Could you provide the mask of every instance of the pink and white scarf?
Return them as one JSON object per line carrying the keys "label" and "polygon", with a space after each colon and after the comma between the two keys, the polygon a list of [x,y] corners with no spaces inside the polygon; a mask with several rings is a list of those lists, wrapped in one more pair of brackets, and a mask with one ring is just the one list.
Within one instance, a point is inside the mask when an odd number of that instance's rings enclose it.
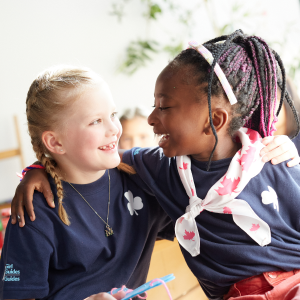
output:
{"label": "pink and white scarf", "polygon": [[251,179],[260,173],[264,165],[259,153],[264,146],[261,142],[261,137],[258,132],[247,128],[241,128],[236,134],[235,140],[242,143],[242,148],[234,156],[229,166],[227,173],[211,187],[204,199],[197,198],[196,190],[191,170],[191,159],[187,156],[182,156],[176,157],[177,166],[180,177],[189,199],[189,204],[186,209],[186,213],[176,221],[175,228],[175,234],[180,244],[193,256],[200,254],[200,238],[195,219],[203,210],[205,210],[216,213],[231,214],[235,223],[251,237],[255,241],[261,246],[265,246],[271,242],[271,233],[268,224],[258,217],[247,202],[241,199],[236,199]]}

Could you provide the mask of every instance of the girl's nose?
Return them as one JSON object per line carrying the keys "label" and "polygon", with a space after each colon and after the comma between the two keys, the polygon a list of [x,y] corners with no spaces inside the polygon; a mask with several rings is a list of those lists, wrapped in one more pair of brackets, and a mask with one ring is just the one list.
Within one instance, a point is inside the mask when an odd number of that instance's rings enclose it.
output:
{"label": "girl's nose", "polygon": [[116,135],[118,134],[120,130],[116,124],[112,121],[110,121],[109,124],[107,131],[107,135]]}
{"label": "girl's nose", "polygon": [[150,115],[148,117],[148,124],[152,126],[156,125],[155,124],[156,116],[156,110],[154,107],[154,109]]}

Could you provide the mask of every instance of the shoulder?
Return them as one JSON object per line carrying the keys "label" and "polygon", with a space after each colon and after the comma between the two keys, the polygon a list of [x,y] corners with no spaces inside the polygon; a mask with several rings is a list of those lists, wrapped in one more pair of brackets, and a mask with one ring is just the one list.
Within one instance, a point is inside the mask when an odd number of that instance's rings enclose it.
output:
{"label": "shoulder", "polygon": [[287,180],[288,178],[292,178],[297,181],[300,179],[300,165],[297,165],[293,167],[289,167],[287,166],[287,162],[286,161],[279,164],[275,165],[274,165],[269,162],[265,164],[264,168],[263,168],[261,173],[264,174],[266,174],[276,176],[276,178],[280,178],[283,180]]}
{"label": "shoulder", "polygon": [[58,205],[56,193],[56,187],[51,177],[49,181],[52,192],[54,196],[55,208],[50,207],[47,202],[42,192],[34,191],[33,198],[33,202],[32,202],[36,219],[34,222],[31,221],[26,211],[25,211],[24,215],[25,219],[25,224],[35,230],[39,231],[40,233],[48,235],[47,232],[54,226],[53,223],[57,223],[60,224],[60,219],[58,215]]}
{"label": "shoulder", "polygon": [[300,195],[300,166],[290,167],[292,168],[287,167],[286,162],[281,163],[277,165],[273,165],[268,162],[264,166],[260,173],[250,181],[250,187],[254,188],[256,192],[260,192],[266,190],[270,187],[279,195],[284,198],[291,194],[293,198],[297,199]]}
{"label": "shoulder", "polygon": [[133,163],[137,160],[142,160],[146,162],[158,162],[164,159],[168,159],[164,156],[162,149],[160,147],[142,148],[136,147],[126,151],[123,155],[123,161],[128,164]]}
{"label": "shoulder", "polygon": [[169,166],[173,159],[175,162],[175,157],[169,158],[164,155],[162,148],[158,147],[150,148],[134,148],[125,152],[123,155],[123,162],[124,162],[137,168],[137,172],[139,173],[139,167],[143,166],[145,168],[153,171],[155,170],[159,170],[162,165],[164,165]]}
{"label": "shoulder", "polygon": [[162,173],[169,172],[171,164],[176,163],[174,158],[169,158],[164,155],[162,150],[159,146],[154,148],[134,148],[128,151],[123,154],[123,162],[133,166],[136,171],[138,176],[140,176],[143,180],[149,184],[153,184]]}

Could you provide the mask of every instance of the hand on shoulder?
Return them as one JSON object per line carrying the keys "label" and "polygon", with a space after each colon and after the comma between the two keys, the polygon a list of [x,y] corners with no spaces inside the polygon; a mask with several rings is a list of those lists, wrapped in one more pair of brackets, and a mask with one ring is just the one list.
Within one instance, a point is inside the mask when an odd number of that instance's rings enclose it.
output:
{"label": "hand on shoulder", "polygon": [[26,174],[21,182],[18,186],[11,204],[11,221],[14,225],[17,221],[22,228],[25,224],[24,213],[24,205],[29,216],[31,221],[35,221],[35,216],[33,207],[32,203],[33,199],[34,190],[36,190],[43,193],[49,206],[54,207],[53,196],[48,180],[47,175],[44,170],[40,169],[34,169],[36,170],[31,170]]}
{"label": "hand on shoulder", "polygon": [[283,162],[287,160],[291,159],[287,164],[288,167],[292,167],[298,165],[300,161],[298,151],[294,143],[290,140],[288,136],[284,135],[280,135],[276,136],[265,137],[262,142],[266,147],[261,150],[260,155],[263,156],[263,161],[266,162],[271,161],[271,163],[275,165]]}

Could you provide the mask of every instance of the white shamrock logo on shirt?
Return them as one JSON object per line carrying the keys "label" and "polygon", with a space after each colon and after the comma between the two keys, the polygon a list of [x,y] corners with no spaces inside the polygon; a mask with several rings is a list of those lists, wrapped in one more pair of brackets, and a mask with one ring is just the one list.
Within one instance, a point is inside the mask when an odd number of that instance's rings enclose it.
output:
{"label": "white shamrock logo on shirt", "polygon": [[268,187],[269,191],[263,191],[261,195],[262,199],[262,203],[266,205],[269,204],[273,203],[273,206],[275,210],[276,208],[278,212],[279,210],[278,198],[276,193],[269,185]]}
{"label": "white shamrock logo on shirt", "polygon": [[134,213],[137,215],[139,214],[135,211],[143,208],[143,203],[141,198],[139,197],[133,197],[133,195],[131,191],[129,189],[128,192],[125,192],[124,195],[127,199],[130,202],[127,205],[129,211],[132,216]]}

